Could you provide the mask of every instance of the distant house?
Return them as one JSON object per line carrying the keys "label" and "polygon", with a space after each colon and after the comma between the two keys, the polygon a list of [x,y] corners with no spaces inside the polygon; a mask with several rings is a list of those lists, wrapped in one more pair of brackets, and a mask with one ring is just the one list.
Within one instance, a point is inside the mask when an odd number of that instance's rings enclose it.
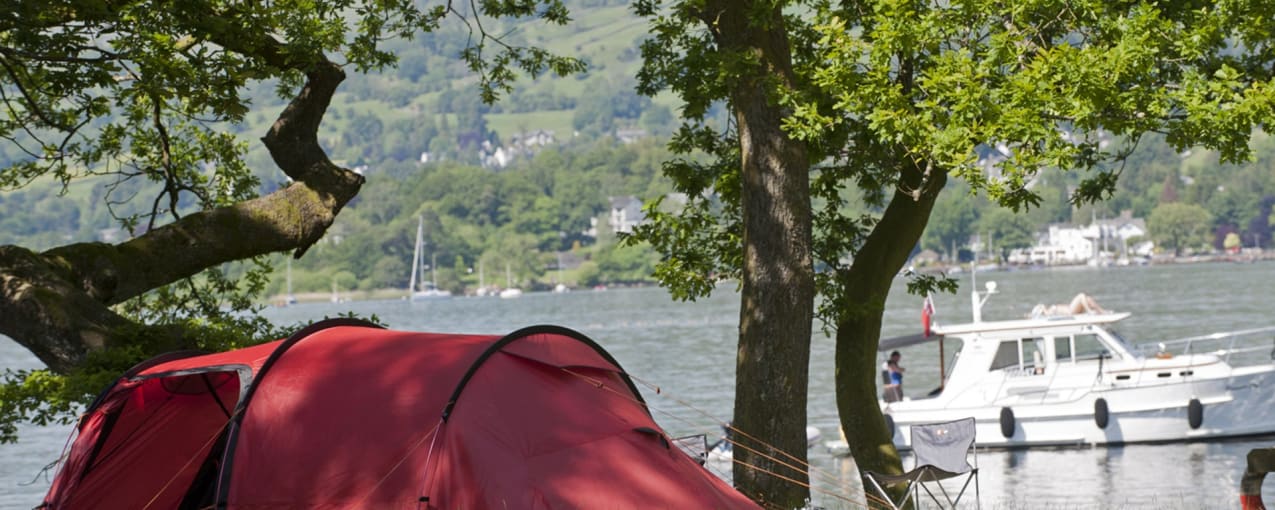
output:
{"label": "distant house", "polygon": [[634,143],[648,136],[648,133],[642,129],[617,129],[615,132],[616,139],[626,145]]}
{"label": "distant house", "polygon": [[489,141],[484,141],[480,147],[479,154],[482,166],[486,168],[503,168],[507,166],[519,157],[531,157],[545,147],[556,143],[553,131],[545,130],[536,130],[531,132],[521,133],[512,137],[507,145],[501,146],[495,146]]}
{"label": "distant house", "polygon": [[1038,243],[1031,248],[1016,250],[1009,255],[1009,262],[1023,264],[1065,265],[1070,264],[1105,264],[1117,259],[1126,259],[1130,256],[1147,256],[1152,246],[1148,241],[1130,245],[1131,240],[1144,237],[1147,233],[1145,221],[1141,218],[1133,218],[1131,211],[1124,211],[1118,218],[1095,220],[1087,226],[1075,226],[1059,224],[1051,225],[1047,234],[1040,237]]}
{"label": "distant house", "polygon": [[613,231],[619,233],[631,233],[634,227],[642,223],[645,219],[645,215],[642,210],[643,202],[632,195],[620,197],[610,197],[610,219],[609,223]]}
{"label": "distant house", "polygon": [[[515,150],[502,147],[497,147],[489,152],[485,150],[481,153],[482,161],[481,163],[484,168],[503,168],[513,161],[515,154]],[[486,145],[490,142],[484,142]]]}
{"label": "distant house", "polygon": [[1138,243],[1134,246],[1129,245],[1130,240],[1146,236],[1148,232],[1144,218],[1133,218],[1132,211],[1124,210],[1119,217],[1108,219],[1095,219],[1092,224],[1084,229],[1084,234],[1094,242],[1095,257],[1102,262],[1118,258],[1127,258],[1130,254],[1142,256],[1150,255],[1150,247],[1146,242]]}
{"label": "distant house", "polygon": [[537,129],[533,131],[522,133],[515,135],[511,138],[510,145],[516,147],[523,147],[527,148],[540,147],[555,144],[556,140],[554,136],[554,131],[550,130]]}
{"label": "distant house", "polygon": [[1016,250],[1008,257],[1009,263],[1056,265],[1081,264],[1086,263],[1091,257],[1093,253],[1093,241],[1086,237],[1082,229],[1064,224],[1049,225],[1049,230],[1045,235],[1039,238],[1038,243],[1030,248]]}

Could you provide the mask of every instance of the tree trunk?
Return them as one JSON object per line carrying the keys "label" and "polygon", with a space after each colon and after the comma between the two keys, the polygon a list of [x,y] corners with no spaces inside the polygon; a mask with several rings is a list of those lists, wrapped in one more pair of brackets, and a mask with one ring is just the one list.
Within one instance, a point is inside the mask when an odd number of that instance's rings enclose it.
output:
{"label": "tree trunk", "polygon": [[724,51],[744,54],[759,62],[741,77],[731,92],[731,104],[738,130],[741,153],[743,220],[743,273],[734,416],[735,464],[733,473],[736,486],[747,496],[770,507],[800,508],[809,497],[805,433],[810,345],[815,290],[811,249],[810,164],[805,144],[787,137],[780,125],[788,112],[776,103],[774,92],[776,85],[789,86],[794,82],[789,43],[780,11],[776,7],[764,22],[757,21],[757,8],[749,2],[723,3],[713,4],[715,34]]}
{"label": "tree trunk", "polygon": [[[180,331],[168,327],[154,328],[134,323],[112,311],[111,306],[222,263],[285,250],[296,250],[297,257],[322,237],[342,207],[358,193],[364,178],[330,162],[318,143],[317,129],[331,98],[345,74],[340,67],[319,56],[304,67],[308,81],[281,115],[263,140],[278,165],[294,182],[289,186],[263,197],[190,215],[120,244],[82,243],[59,247],[38,254],[16,246],[0,246],[0,331],[28,349],[53,370],[64,374],[83,364],[89,352],[138,342],[139,337],[149,337],[162,350],[187,346]],[[281,53],[265,48],[266,57],[281,67],[293,66]]]}
{"label": "tree trunk", "polygon": [[892,282],[923,233],[933,206],[946,181],[946,174],[936,169],[920,169],[909,164],[900,171],[899,184],[881,219],[857,254],[848,274],[842,281],[846,302],[842,303],[844,313],[837,326],[835,382],[837,403],[841,421],[850,449],[859,470],[895,474],[902,472],[900,459],[885,423],[876,395],[877,356],[884,306]]}

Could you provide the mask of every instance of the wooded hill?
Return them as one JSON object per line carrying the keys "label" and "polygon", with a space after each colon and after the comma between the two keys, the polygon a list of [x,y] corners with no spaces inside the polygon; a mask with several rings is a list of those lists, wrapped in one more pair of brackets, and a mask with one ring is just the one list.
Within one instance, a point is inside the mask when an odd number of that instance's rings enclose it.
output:
{"label": "wooded hill", "polygon": [[[642,248],[618,248],[605,222],[612,197],[657,198],[672,190],[659,167],[670,156],[662,145],[677,123],[673,97],[642,98],[633,89],[640,60],[637,44],[646,37],[646,24],[629,11],[628,3],[583,1],[572,4],[573,24],[563,30],[532,23],[509,27],[511,40],[585,58],[591,70],[568,78],[545,77],[521,81],[495,105],[482,104],[474,76],[456,56],[465,46],[469,31],[458,24],[413,40],[390,43],[400,59],[397,68],[371,75],[352,73],[334,99],[320,132],[332,158],[363,171],[369,182],[338,218],[325,240],[293,264],[294,291],[327,291],[334,282],[342,289],[406,288],[417,216],[425,220],[426,260],[437,259],[439,285],[458,292],[477,284],[481,267],[488,283],[504,284],[506,266],[517,284],[526,288],[556,283],[559,252],[566,254],[564,280],[571,286],[648,281],[656,255]],[[1117,215],[1125,209],[1146,218],[1160,205],[1172,201],[1201,207],[1208,225],[1193,245],[1220,247],[1227,233],[1236,232],[1246,245],[1270,246],[1275,184],[1275,139],[1259,137],[1256,162],[1238,167],[1218,165],[1216,155],[1202,150],[1179,155],[1160,140],[1144,139],[1125,165],[1116,194],[1103,204],[1074,210],[1066,200],[1080,177],[1047,171],[1037,182],[1045,202],[1024,214],[1009,214],[979,198],[946,192],[938,202],[923,245],[944,252],[976,232],[995,231],[1006,247],[1031,241],[1031,233],[1050,223]],[[117,220],[140,212],[143,203],[109,204],[146,191],[154,183],[89,180],[66,186],[46,180],[0,194],[0,243],[42,249],[74,241],[117,240],[127,236]],[[285,179],[256,140],[283,106],[270,82],[251,92],[256,108],[241,125],[232,126],[248,147],[248,165],[257,170],[262,192],[279,188]],[[514,154],[505,166],[483,164],[498,148]],[[0,145],[0,164],[24,157],[9,145]],[[278,275],[268,292],[282,291],[282,257],[276,256]],[[539,134],[542,144],[514,144],[532,134]],[[585,235],[596,222],[597,236]]]}

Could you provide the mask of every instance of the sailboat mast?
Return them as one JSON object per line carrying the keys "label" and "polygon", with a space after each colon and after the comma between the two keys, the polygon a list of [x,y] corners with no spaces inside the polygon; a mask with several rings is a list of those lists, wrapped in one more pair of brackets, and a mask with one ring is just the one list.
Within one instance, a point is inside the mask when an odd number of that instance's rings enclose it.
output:
{"label": "sailboat mast", "polygon": [[418,215],[418,226],[414,250],[411,265],[411,270],[409,284],[409,294],[416,292],[417,288],[417,270],[420,264],[420,254],[422,245],[423,229],[423,218]]}

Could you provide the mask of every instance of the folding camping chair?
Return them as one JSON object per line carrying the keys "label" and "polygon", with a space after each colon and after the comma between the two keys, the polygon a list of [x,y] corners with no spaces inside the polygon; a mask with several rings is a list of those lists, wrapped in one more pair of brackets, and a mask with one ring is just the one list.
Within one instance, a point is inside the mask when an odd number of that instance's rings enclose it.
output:
{"label": "folding camping chair", "polygon": [[[919,488],[924,490],[939,507],[944,507],[944,503],[926,484],[932,482],[936,485],[946,501],[947,507],[955,509],[972,479],[976,489],[976,504],[980,509],[978,480],[977,451],[975,444],[975,421],[973,417],[949,422],[911,426],[911,444],[916,466],[911,470],[900,475],[890,475],[867,471],[863,472],[865,492],[870,487],[875,489],[877,495],[896,510],[906,506],[909,499],[918,500]],[[940,481],[961,476],[966,476],[964,483],[954,500]],[[894,502],[883,487],[908,484],[901,501]],[[974,454],[974,465],[969,464],[968,457],[971,450]]]}

